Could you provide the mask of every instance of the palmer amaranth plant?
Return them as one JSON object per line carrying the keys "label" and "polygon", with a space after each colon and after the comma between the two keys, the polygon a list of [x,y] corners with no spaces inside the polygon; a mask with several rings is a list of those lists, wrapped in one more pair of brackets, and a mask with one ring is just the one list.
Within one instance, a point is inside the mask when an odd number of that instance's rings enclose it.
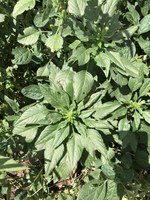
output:
{"label": "palmer amaranth plant", "polygon": [[0,99],[1,103],[0,110],[1,123],[0,130],[0,199],[16,200],[21,199],[62,200],[145,200],[150,198],[150,104],[150,81],[149,77],[150,51],[150,0],[125,1],[121,0],[41,0],[4,0],[0,0]]}

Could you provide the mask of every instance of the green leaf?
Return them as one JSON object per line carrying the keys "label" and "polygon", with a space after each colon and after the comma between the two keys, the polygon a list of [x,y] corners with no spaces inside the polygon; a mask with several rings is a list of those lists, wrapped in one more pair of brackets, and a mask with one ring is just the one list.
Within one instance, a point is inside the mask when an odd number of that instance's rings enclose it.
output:
{"label": "green leaf", "polygon": [[141,87],[143,79],[143,76],[138,77],[140,78],[134,78],[130,77],[129,80],[128,84],[130,89],[131,89],[132,92],[134,92]]}
{"label": "green leaf", "polygon": [[83,17],[84,13],[87,3],[87,0],[69,0],[68,3],[68,9],[69,13],[76,15],[81,17],[82,15]]}
{"label": "green leaf", "polygon": [[73,169],[77,166],[78,161],[79,161],[82,154],[82,151],[83,149],[81,145],[80,138],[77,134],[74,134],[72,138],[71,138],[67,144],[67,158],[66,156],[67,161],[67,165],[69,169],[70,172],[74,170]]}
{"label": "green leaf", "polygon": [[63,46],[63,40],[62,36],[56,33],[56,34],[53,35],[48,37],[46,41],[45,45],[51,49],[51,52],[56,52],[60,50]]}
{"label": "green leaf", "polygon": [[19,119],[15,122],[14,126],[14,128],[15,126],[14,131],[16,127],[19,126],[33,125],[33,124],[37,125],[38,124],[43,124],[48,123],[47,117],[49,113],[48,109],[43,105],[38,104],[36,105],[31,107],[24,112]]}
{"label": "green leaf", "polygon": [[89,184],[84,185],[79,192],[77,199],[78,200],[84,200],[82,199],[87,200],[105,200],[105,199],[107,192],[106,182],[105,181],[102,185],[94,187],[93,185]]}
{"label": "green leaf", "polygon": [[63,90],[60,88],[50,88],[50,86],[49,85],[39,84],[40,89],[42,94],[47,102],[51,104],[54,108],[60,109],[62,109],[60,110],[69,108],[69,97],[67,93]]}
{"label": "green leaf", "polygon": [[59,130],[58,125],[59,124],[54,124],[56,125],[50,125],[46,126],[46,129],[45,127],[43,131],[42,131],[35,144],[35,147],[39,150],[45,149],[46,143],[53,138],[54,138],[56,133],[55,134],[53,133],[57,130]]}
{"label": "green leaf", "polygon": [[22,125],[18,125],[14,127],[13,132],[14,135],[19,135],[23,137],[25,137],[26,142],[28,143],[32,142],[36,135],[38,130],[39,126],[37,125],[26,127]]}
{"label": "green leaf", "polygon": [[80,136],[77,135],[79,134],[74,133],[72,137],[72,139],[71,137],[68,143],[67,141],[67,152],[63,159],[61,161],[57,170],[61,177],[63,177],[65,180],[69,175],[77,166],[77,164],[80,159],[82,154],[83,148],[81,145],[81,141]]}
{"label": "green leaf", "polygon": [[31,45],[35,44],[38,40],[40,35],[40,32],[38,30],[31,26],[32,27],[25,28],[23,32],[24,32],[24,35],[19,34],[17,40],[20,44],[27,45]]}
{"label": "green leaf", "polygon": [[112,0],[114,1],[110,0],[104,1],[103,0],[99,0],[99,5],[101,5],[101,7],[103,14],[106,14],[110,17],[112,17],[116,11],[117,9],[117,5],[119,1],[120,0]]}
{"label": "green leaf", "polygon": [[139,126],[140,126],[140,122],[141,116],[136,110],[133,115],[134,119],[134,122],[136,130],[138,130]]}
{"label": "green leaf", "polygon": [[98,120],[98,121],[94,119],[87,117],[89,118],[83,119],[82,119],[84,123],[85,123],[87,127],[94,128],[98,130],[105,129],[111,129],[112,127],[111,123],[110,125],[108,121],[104,120]]}
{"label": "green leaf", "polygon": [[110,66],[110,60],[108,56],[109,55],[105,55],[107,54],[101,52],[100,54],[99,54],[94,58],[98,66],[101,67],[104,72],[105,76],[108,77]]}
{"label": "green leaf", "polygon": [[102,95],[102,93],[101,92],[97,92],[93,94],[87,99],[87,101],[84,106],[84,110],[86,108],[92,107],[90,106],[93,106],[94,102],[95,104],[97,100],[98,102],[98,100]]}
{"label": "green leaf", "polygon": [[113,178],[114,180],[116,175],[114,169],[113,168],[110,164],[106,163],[101,165],[103,166],[101,167],[102,171],[105,175],[106,177],[113,180]]}
{"label": "green leaf", "polygon": [[53,141],[51,140],[48,142],[47,142],[44,153],[45,167],[45,174],[48,175],[49,175],[56,166],[59,161],[61,158],[64,152],[64,147],[65,146],[61,145],[55,149],[54,147],[53,149]]}
{"label": "green leaf", "polygon": [[148,122],[150,125],[150,111],[148,110],[144,111],[142,111],[142,114],[146,122]]}
{"label": "green leaf", "polygon": [[60,71],[58,72],[55,78],[55,83],[57,84],[65,90],[63,91],[67,91],[66,92],[71,98],[72,100],[73,98],[73,92],[74,94],[73,87],[73,81],[74,71],[73,73],[72,69],[66,69],[68,70]]}
{"label": "green leaf", "polygon": [[108,102],[101,104],[102,103],[96,104],[96,111],[94,115],[94,117],[98,119],[102,119],[110,114],[120,107],[122,105],[117,101],[111,101],[113,102]]}
{"label": "green leaf", "polygon": [[141,34],[145,33],[149,31],[150,31],[150,14],[148,15],[147,15],[140,21],[138,33]]}
{"label": "green leaf", "polygon": [[24,87],[21,91],[23,95],[29,98],[36,100],[38,100],[43,98],[43,94],[42,96],[40,89],[38,85],[31,85]]}
{"label": "green leaf", "polygon": [[19,47],[18,47],[14,49],[13,48],[12,53],[15,57],[12,61],[13,64],[22,65],[28,64],[32,59],[32,55],[33,55],[30,50],[25,48]]}
{"label": "green leaf", "polygon": [[145,40],[141,37],[137,40],[140,46],[149,57],[150,55],[150,40]]}
{"label": "green leaf", "polygon": [[118,130],[121,131],[129,131],[130,129],[130,125],[128,120],[126,119],[128,118],[124,118],[120,120],[118,126]]}
{"label": "green leaf", "polygon": [[4,22],[5,20],[5,15],[0,13],[0,23]]}
{"label": "green leaf", "polygon": [[129,75],[134,77],[138,77],[139,76],[139,72],[137,68],[135,68],[135,67],[132,63],[127,60],[127,58],[121,56],[120,53],[111,51],[105,53],[109,56],[109,57],[112,62],[117,66],[118,66],[118,70],[124,75],[127,75],[123,72],[126,72],[128,76]]}
{"label": "green leaf", "polygon": [[15,17],[21,14],[25,11],[30,10],[33,8],[34,8],[36,1],[34,0],[19,0],[15,5],[14,9],[13,10],[13,14],[12,12],[13,17]]}
{"label": "green leaf", "polygon": [[150,79],[149,78],[145,78],[144,81],[144,82],[140,89],[139,94],[140,97],[144,96],[148,95],[147,94],[150,90]]}
{"label": "green leaf", "polygon": [[141,10],[142,15],[145,16],[147,15],[150,9],[150,0],[146,0],[142,3],[144,3],[144,5],[142,5]]}
{"label": "green leaf", "polygon": [[45,19],[46,8],[45,11],[44,9],[45,13],[37,12],[37,13],[34,18],[34,23],[36,27],[41,27],[39,28],[43,27],[48,23],[49,19],[49,15],[48,14],[46,18]]}
{"label": "green leaf", "polygon": [[136,11],[135,6],[134,6],[128,2],[127,1],[127,5],[129,12],[126,13],[126,16],[129,22],[133,23],[133,25],[138,25],[140,18],[140,16],[138,12]]}
{"label": "green leaf", "polygon": [[77,73],[74,76],[73,80],[74,96],[76,101],[79,102],[85,98],[91,90],[94,82],[94,79],[90,73],[86,71],[81,71]]}
{"label": "green leaf", "polygon": [[89,62],[90,58],[90,51],[83,46],[82,46],[78,47],[78,48],[73,50],[73,53],[71,57],[70,58],[71,61],[76,61],[77,60],[78,61],[78,65],[80,66],[84,65]]}
{"label": "green leaf", "polygon": [[107,182],[108,185],[106,199],[109,200],[118,200],[122,199],[123,193],[124,195],[124,190],[122,185],[121,184],[117,184],[115,181],[109,180]]}
{"label": "green leaf", "polygon": [[15,103],[17,102],[11,99],[7,96],[4,96],[4,99],[15,113],[18,113],[19,109],[19,107],[17,103]]}
{"label": "green leaf", "polygon": [[[91,151],[91,155],[93,155],[92,151],[95,150],[99,151],[101,154],[105,156],[107,154],[107,150],[105,146],[105,144],[101,136],[98,131],[97,131],[93,129],[87,129],[87,137],[85,143],[85,148],[88,152]],[[90,144],[89,142],[90,140]]]}
{"label": "green leaf", "polygon": [[16,171],[25,170],[28,168],[24,166],[23,166],[12,159],[8,158],[10,157],[5,157],[1,155],[0,156],[0,172],[7,172]]}

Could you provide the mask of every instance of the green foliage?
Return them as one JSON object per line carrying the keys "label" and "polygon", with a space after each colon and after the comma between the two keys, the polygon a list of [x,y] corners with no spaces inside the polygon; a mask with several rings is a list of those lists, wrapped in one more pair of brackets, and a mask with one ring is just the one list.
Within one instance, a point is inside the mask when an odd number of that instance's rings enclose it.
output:
{"label": "green foliage", "polygon": [[149,77],[150,53],[150,5],[149,0],[144,1],[94,0],[54,0],[50,1],[20,0],[16,1],[0,0],[0,27],[1,31],[0,40],[0,126],[0,199],[56,199],[61,200],[65,199],[106,200],[137,200],[150,198],[150,179],[149,175],[150,165],[150,81]]}

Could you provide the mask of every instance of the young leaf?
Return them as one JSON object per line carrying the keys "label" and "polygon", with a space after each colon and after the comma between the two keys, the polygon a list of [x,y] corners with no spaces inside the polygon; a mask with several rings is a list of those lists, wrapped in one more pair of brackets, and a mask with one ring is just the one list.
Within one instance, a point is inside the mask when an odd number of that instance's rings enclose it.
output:
{"label": "young leaf", "polygon": [[34,8],[36,1],[37,0],[18,0],[18,1],[15,5],[14,9],[13,10],[13,14],[12,12],[13,17],[15,17],[21,14],[25,11],[30,10],[33,8]]}
{"label": "young leaf", "polygon": [[62,48],[63,44],[63,40],[62,36],[56,33],[56,34],[53,35],[48,37],[46,41],[45,45],[51,49],[51,52],[55,52],[56,50],[56,52],[60,50]]}
{"label": "young leaf", "polygon": [[73,84],[74,92],[74,96],[76,101],[79,102],[85,98],[91,90],[94,82],[94,79],[90,73],[86,71],[81,71],[79,72],[74,75]]}
{"label": "young leaf", "polygon": [[69,0],[68,3],[68,9],[69,13],[76,15],[81,17],[82,15],[83,17],[84,13],[87,3],[87,0]]}
{"label": "young leaf", "polygon": [[20,44],[27,45],[32,45],[36,43],[37,42],[40,35],[40,32],[38,30],[31,26],[32,27],[29,27],[25,29],[24,29],[23,33],[24,31],[24,35],[19,34],[17,40]]}

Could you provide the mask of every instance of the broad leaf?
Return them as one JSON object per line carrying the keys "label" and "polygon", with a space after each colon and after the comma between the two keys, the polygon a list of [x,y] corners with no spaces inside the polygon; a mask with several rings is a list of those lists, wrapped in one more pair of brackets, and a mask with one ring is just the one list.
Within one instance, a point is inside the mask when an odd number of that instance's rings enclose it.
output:
{"label": "broad leaf", "polygon": [[71,138],[67,144],[67,161],[66,165],[67,165],[69,170],[71,171],[69,172],[74,171],[72,170],[76,167],[79,160],[82,154],[82,148],[81,144],[80,139],[76,133],[76,135],[74,134],[72,138]]}
{"label": "broad leaf", "polygon": [[73,50],[73,53],[71,57],[70,58],[71,61],[78,61],[78,65],[80,66],[84,65],[89,62],[90,58],[90,51],[84,47],[82,46],[78,47],[78,48]]}
{"label": "broad leaf", "polygon": [[63,44],[63,40],[62,36],[56,33],[56,34],[53,35],[48,37],[46,41],[45,45],[51,49],[51,52],[56,52],[60,50],[62,48]]}
{"label": "broad leaf", "polygon": [[150,31],[150,14],[148,15],[147,15],[140,21],[138,33],[141,34],[145,33],[149,31]]}
{"label": "broad leaf", "polygon": [[19,109],[19,105],[16,103],[18,102],[16,102],[8,97],[9,96],[4,96],[4,99],[15,113],[18,113]]}
{"label": "broad leaf", "polygon": [[47,142],[44,153],[45,165],[45,171],[46,175],[49,175],[53,169],[54,169],[61,158],[64,152],[64,146],[62,145],[56,148],[57,149],[53,148],[53,140],[49,140],[51,141]]}
{"label": "broad leaf", "polygon": [[25,137],[25,141],[29,143],[32,142],[36,135],[39,127],[38,125],[26,127],[22,125],[16,125],[13,130],[13,134],[15,135],[19,135],[23,137]]}
{"label": "broad leaf", "polygon": [[150,111],[148,110],[144,111],[143,110],[142,114],[146,122],[148,122],[150,125]]}
{"label": "broad leaf", "polygon": [[43,98],[43,94],[42,96],[40,89],[38,85],[31,85],[24,87],[21,91],[23,95],[29,98],[36,100],[38,100]]}
{"label": "broad leaf", "polygon": [[93,185],[89,184],[84,185],[81,190],[80,190],[78,195],[77,200],[84,200],[82,199],[87,200],[105,200],[105,199],[107,192],[107,187],[106,187],[107,185],[105,181],[102,185],[94,187]]}
{"label": "broad leaf", "polygon": [[71,98],[72,100],[73,98],[73,92],[74,94],[73,87],[73,80],[74,72],[70,69],[66,69],[68,70],[61,71],[57,73],[55,80],[55,84],[56,84],[63,88],[66,92]]}
{"label": "broad leaf", "polygon": [[63,90],[60,88],[51,88],[49,85],[39,84],[40,89],[42,94],[47,102],[51,104],[54,108],[59,109],[67,109],[69,106],[69,97],[67,93]]}
{"label": "broad leaf", "polygon": [[110,180],[109,179],[107,183],[108,185],[106,199],[109,200],[118,200],[122,199],[122,197],[124,193],[124,189],[122,185],[120,184],[118,184],[114,181]]}
{"label": "broad leaf", "polygon": [[24,166],[23,166],[12,159],[8,158],[9,157],[5,157],[1,155],[0,156],[0,172],[7,172],[16,171],[25,170],[28,168]]}
{"label": "broad leaf", "polygon": [[5,20],[5,15],[0,13],[0,23],[4,22]]}
{"label": "broad leaf", "polygon": [[70,139],[67,143],[67,152],[66,154],[61,161],[58,168],[57,167],[57,172],[61,175],[59,176],[63,177],[65,180],[69,175],[77,166],[77,164],[80,159],[82,154],[83,148],[81,145],[80,136],[77,136],[79,135],[75,133],[71,139],[70,137]]}
{"label": "broad leaf", "polygon": [[29,63],[32,59],[32,55],[33,55],[30,50],[25,48],[20,47],[16,47],[18,48],[13,49],[12,54],[13,54],[15,58],[12,60],[13,64],[24,65]]}
{"label": "broad leaf", "polygon": [[[107,150],[105,146],[105,144],[103,140],[101,134],[100,136],[99,132],[93,129],[87,129],[87,137],[85,143],[85,147],[89,153],[90,150],[92,154],[90,155],[93,155],[92,151],[95,150],[99,151],[101,154],[105,156],[107,152]],[[89,142],[90,140],[90,144]]]}
{"label": "broad leaf", "polygon": [[101,67],[104,72],[106,77],[108,77],[110,66],[110,60],[108,56],[104,53],[102,53],[98,54],[95,58],[95,60],[98,66]]}
{"label": "broad leaf", "polygon": [[13,17],[15,17],[21,14],[25,11],[30,10],[33,8],[34,8],[36,1],[37,0],[18,0],[18,1],[15,5],[14,9],[13,10],[13,14],[12,12]]}
{"label": "broad leaf", "polygon": [[15,123],[15,128],[17,128],[17,126],[23,126],[37,124],[45,124],[49,123],[49,119],[48,121],[47,117],[49,113],[48,109],[43,105],[38,104],[36,105],[31,107],[24,112],[21,116]]}
{"label": "broad leaf", "polygon": [[149,57],[150,55],[150,40],[144,40],[141,36],[138,40],[138,42],[140,46]]}
{"label": "broad leaf", "polygon": [[[117,66],[118,66],[118,70],[124,75],[126,75],[126,74],[129,75],[134,77],[138,77],[139,76],[139,72],[137,68],[135,68],[133,64],[126,59],[128,58],[122,57],[121,57],[120,53],[111,51],[107,52],[106,52],[112,62]],[[126,73],[127,74],[123,73],[126,72]]]}
{"label": "broad leaf", "polygon": [[90,73],[86,71],[81,71],[77,73],[74,76],[73,83],[74,93],[74,97],[77,102],[79,102],[85,98],[91,90],[94,82],[94,79]]}
{"label": "broad leaf", "polygon": [[104,1],[103,0],[99,0],[99,5],[100,3],[103,14],[105,14],[109,16],[110,17],[112,17],[116,11],[118,2],[120,1],[118,0],[112,0],[114,1],[110,0]]}
{"label": "broad leaf", "polygon": [[40,33],[38,30],[31,26],[32,27],[29,27],[25,29],[24,29],[23,33],[24,31],[24,35],[19,34],[17,40],[18,42],[24,45],[31,45],[35,44],[38,40]]}
{"label": "broad leaf", "polygon": [[149,78],[145,78],[144,81],[144,82],[140,89],[139,94],[140,97],[144,96],[148,95],[147,94],[150,90],[150,79]]}
{"label": "broad leaf", "polygon": [[101,119],[107,116],[113,112],[114,111],[122,105],[117,101],[113,101],[111,102],[107,102],[103,104],[99,103],[100,104],[96,104],[96,111],[94,115],[95,118],[100,119]]}
{"label": "broad leaf", "polygon": [[82,15],[83,17],[84,13],[87,3],[87,0],[69,0],[68,3],[68,9],[70,13],[81,17]]}

